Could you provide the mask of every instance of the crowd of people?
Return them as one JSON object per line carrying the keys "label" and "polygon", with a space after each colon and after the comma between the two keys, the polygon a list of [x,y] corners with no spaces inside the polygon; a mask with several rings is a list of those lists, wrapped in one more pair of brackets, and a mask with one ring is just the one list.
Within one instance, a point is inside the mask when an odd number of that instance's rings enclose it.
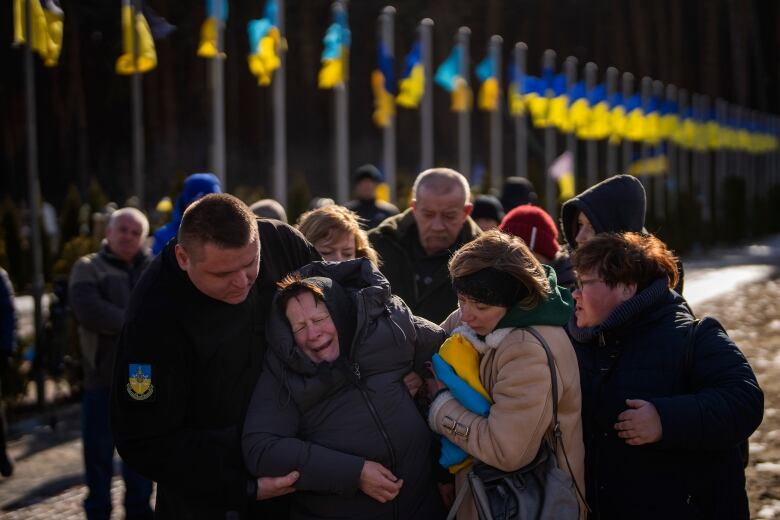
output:
{"label": "crowd of people", "polygon": [[[503,500],[505,517],[486,510],[477,467],[512,478],[549,453],[575,506],[554,508],[551,518],[749,518],[744,471],[746,441],[763,418],[763,396],[749,363],[715,319],[695,317],[682,292],[682,264],[661,240],[644,230],[646,197],[641,182],[629,175],[614,175],[563,204],[559,226],[540,206],[527,179],[507,178],[502,194],[473,196],[467,179],[453,169],[436,168],[420,172],[412,187],[409,208],[403,211],[376,198],[382,175],[369,164],[354,173],[355,200],[342,206],[321,198],[291,226],[281,204],[268,198],[249,205],[222,191],[215,176],[200,173],[187,179],[170,223],[153,234],[153,257],[146,252],[150,225],[141,211],[121,208],[110,216],[102,248],[76,262],[70,277],[71,306],[78,321],[84,363],[83,430],[87,518],[110,518],[113,448],[122,456],[127,518],[355,518],[432,519],[519,518],[525,495]],[[149,507],[153,481],[158,485],[154,511]]]}

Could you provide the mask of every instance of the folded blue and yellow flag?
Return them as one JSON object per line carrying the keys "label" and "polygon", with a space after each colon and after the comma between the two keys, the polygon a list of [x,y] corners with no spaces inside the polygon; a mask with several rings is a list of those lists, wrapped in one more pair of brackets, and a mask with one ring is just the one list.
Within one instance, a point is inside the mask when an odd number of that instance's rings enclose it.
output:
{"label": "folded blue and yellow flag", "polygon": [[278,27],[278,5],[276,0],[267,0],[265,5],[263,18],[249,21],[248,26],[248,34],[251,53],[248,58],[248,63],[250,71],[257,79],[260,86],[270,85],[274,71],[280,67],[281,63],[279,52],[282,43]]}
{"label": "folded blue and yellow flag", "polygon": [[[52,0],[48,0],[43,7],[40,0],[29,0],[30,16],[31,47],[42,59],[45,66],[50,67],[56,66],[61,52],[63,35],[64,14],[61,8]],[[26,41],[25,0],[13,0],[13,11],[14,45],[23,45]]]}
{"label": "folded blue and yellow flag", "polygon": [[404,70],[399,81],[399,93],[396,98],[396,103],[400,106],[411,109],[418,108],[425,90],[425,85],[424,66],[421,59],[420,50],[420,42],[417,40],[405,60]]}
{"label": "folded blue and yellow flag", "polygon": [[[458,402],[472,412],[484,416],[488,415],[492,401],[479,378],[479,353],[465,336],[456,333],[446,340],[439,349],[439,353],[433,356],[432,363],[435,372],[438,379],[447,386],[449,390]],[[446,438],[441,437],[442,447],[439,463],[454,474],[470,464],[472,459],[466,452]]]}

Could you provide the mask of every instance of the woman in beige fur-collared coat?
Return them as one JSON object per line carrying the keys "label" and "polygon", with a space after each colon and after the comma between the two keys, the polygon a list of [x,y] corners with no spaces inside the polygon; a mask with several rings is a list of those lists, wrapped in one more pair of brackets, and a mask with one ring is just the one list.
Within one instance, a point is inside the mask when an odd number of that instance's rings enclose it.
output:
{"label": "woman in beige fur-collared coat", "polygon": [[[533,326],[546,340],[554,357],[558,392],[558,416],[561,426],[563,443],[558,443],[557,455],[559,467],[573,476],[579,490],[584,490],[584,450],[581,419],[581,396],[577,358],[563,326],[572,314],[573,304],[569,290],[557,286],[554,271],[538,262],[520,239],[492,230],[463,246],[451,259],[449,268],[460,307],[441,325],[449,332],[460,333],[469,340],[479,353],[479,379],[493,401],[487,417],[470,412],[440,383],[429,413],[429,426],[480,461],[504,471],[517,470],[534,460],[545,435],[551,433],[552,421],[551,375],[545,351],[539,342],[525,327]],[[477,512],[469,492],[458,510],[458,520],[477,518]],[[456,492],[467,485],[467,466],[456,474]],[[585,518],[585,507],[581,502],[579,518]]]}

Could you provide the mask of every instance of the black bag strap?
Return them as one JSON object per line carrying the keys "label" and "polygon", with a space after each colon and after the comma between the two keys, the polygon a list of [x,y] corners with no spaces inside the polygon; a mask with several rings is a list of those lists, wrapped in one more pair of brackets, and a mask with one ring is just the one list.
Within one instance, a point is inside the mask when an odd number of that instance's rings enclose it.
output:
{"label": "black bag strap", "polygon": [[558,417],[558,398],[557,379],[554,360],[552,353],[548,344],[542,334],[533,327],[530,326],[525,329],[532,334],[540,343],[544,349],[547,357],[548,364],[551,374],[551,390],[553,402],[552,404],[553,412],[553,434],[554,442],[552,447],[555,454],[556,448],[556,443],[560,443],[566,464],[576,491],[589,513],[592,512],[580,488],[574,475],[566,452]]}

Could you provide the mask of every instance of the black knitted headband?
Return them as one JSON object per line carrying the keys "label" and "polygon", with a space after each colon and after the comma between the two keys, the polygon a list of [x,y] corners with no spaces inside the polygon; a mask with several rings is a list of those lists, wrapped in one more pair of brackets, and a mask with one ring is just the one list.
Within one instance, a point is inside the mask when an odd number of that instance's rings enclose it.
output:
{"label": "black knitted headband", "polygon": [[452,282],[453,289],[458,293],[468,297],[475,301],[483,304],[510,308],[530,293],[523,283],[509,273],[489,267],[465,276],[454,278]]}

